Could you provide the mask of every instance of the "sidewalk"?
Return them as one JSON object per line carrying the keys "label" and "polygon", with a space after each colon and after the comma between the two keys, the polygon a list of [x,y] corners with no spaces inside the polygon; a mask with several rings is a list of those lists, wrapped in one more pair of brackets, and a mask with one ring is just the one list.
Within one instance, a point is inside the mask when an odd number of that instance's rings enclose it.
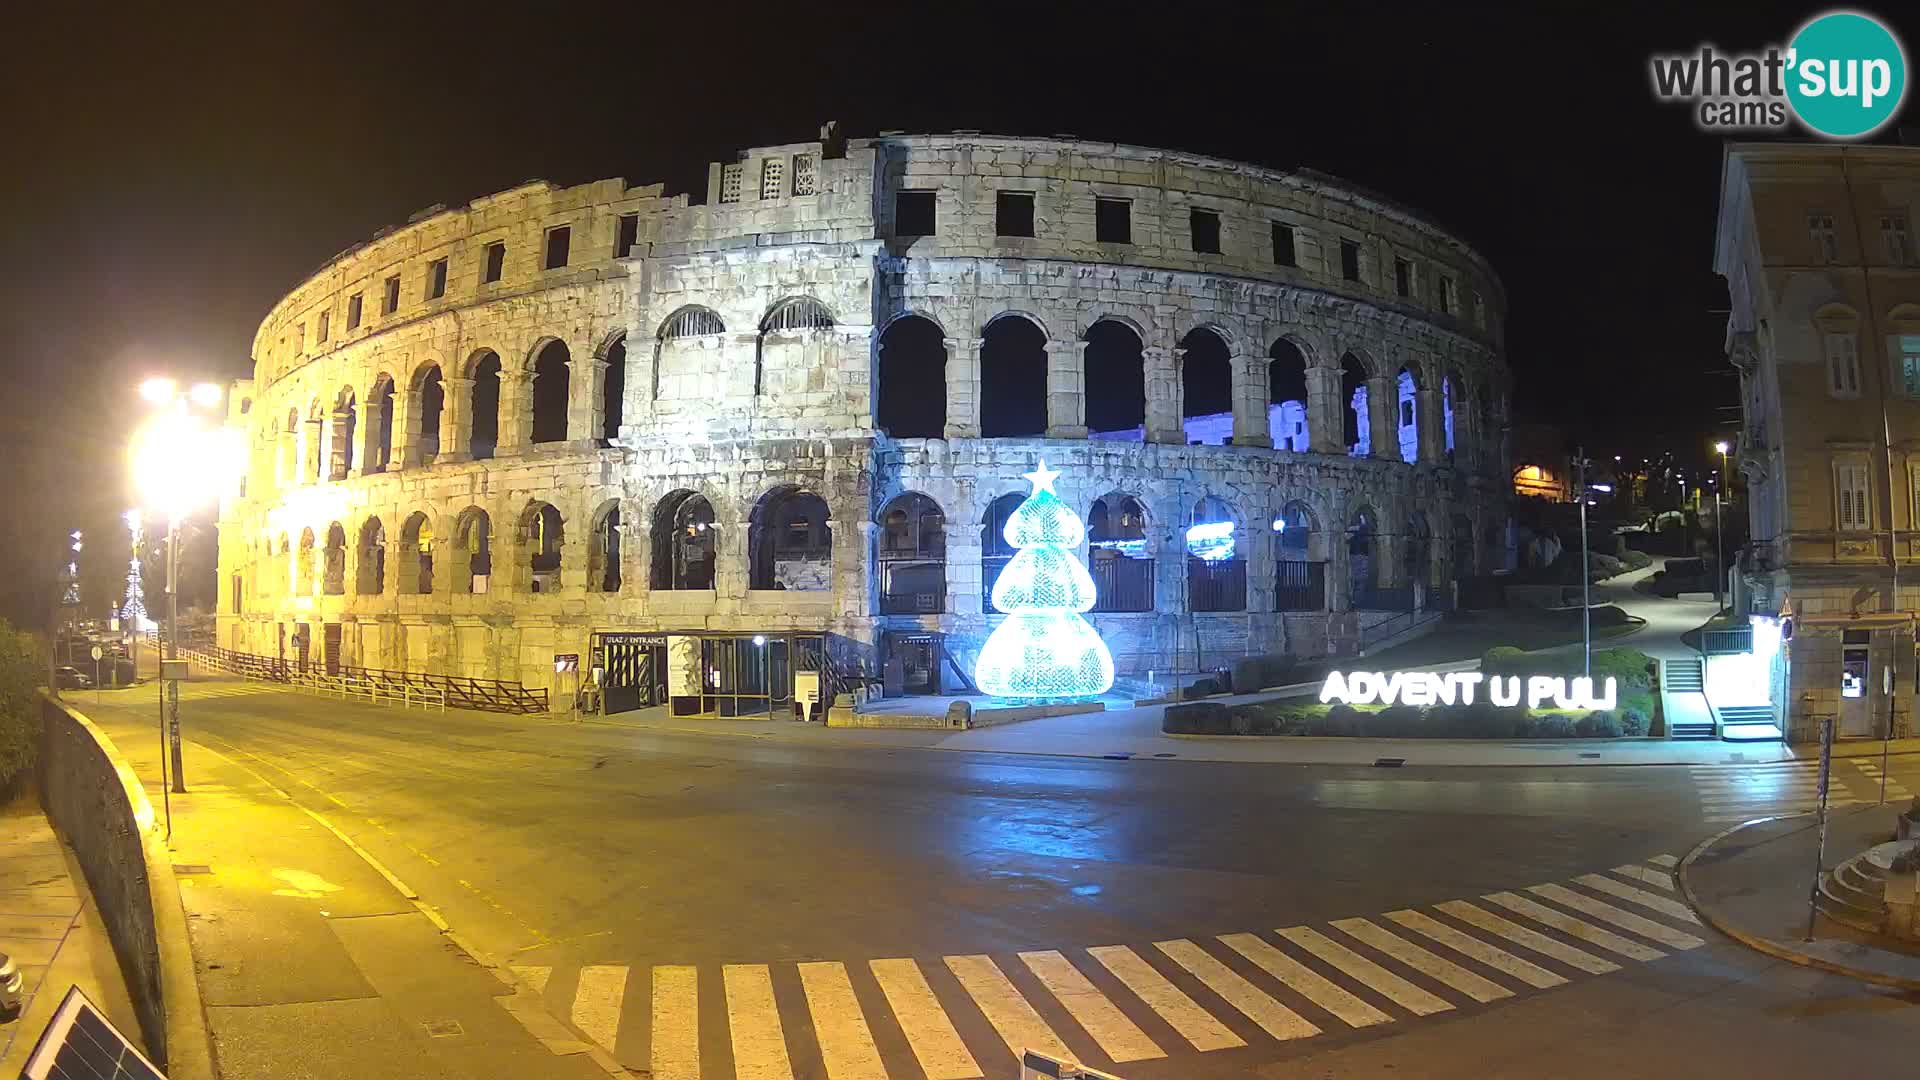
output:
{"label": "sidewalk", "polygon": [[[1813,942],[1806,941],[1808,906],[1818,842],[1817,822],[1812,814],[1801,814],[1732,829],[1704,842],[1681,862],[1677,876],[1689,902],[1710,925],[1751,948],[1782,960],[1905,990],[1920,991],[1920,950],[1900,951],[1887,946],[1887,940],[1821,919],[1816,921]],[[1824,865],[1829,869],[1867,848],[1892,837],[1896,806],[1859,808],[1830,814]]]}
{"label": "sidewalk", "polygon": [[140,1028],[113,949],[77,862],[56,835],[36,800],[28,795],[0,808],[0,950],[10,955],[22,972],[26,1001],[18,1018],[0,1024],[0,1076],[16,1076],[69,987],[77,985],[127,1037],[140,1042]]}
{"label": "sidewalk", "polygon": [[[213,1037],[219,1075],[228,1080],[351,1080],[379,1076],[445,1080],[607,1080],[591,1052],[549,1018],[515,1019],[524,997],[459,946],[401,882],[362,854],[320,817],[301,808],[245,766],[195,745],[188,794],[171,794],[172,854],[193,945],[196,973]],[[159,741],[152,725],[118,708],[92,710],[89,718],[111,733],[163,816]],[[560,1054],[530,1035],[527,1024],[541,1024]]]}

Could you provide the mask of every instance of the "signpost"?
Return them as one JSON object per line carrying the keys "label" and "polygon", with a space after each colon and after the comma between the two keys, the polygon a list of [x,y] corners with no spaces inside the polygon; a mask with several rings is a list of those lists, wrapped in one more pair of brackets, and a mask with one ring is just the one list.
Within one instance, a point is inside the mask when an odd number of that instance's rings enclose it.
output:
{"label": "signpost", "polygon": [[96,643],[91,650],[91,654],[96,666],[95,680],[96,698],[96,706],[100,706],[101,700],[100,695],[102,682],[100,664],[104,654],[103,648]]}
{"label": "signpost", "polygon": [[575,653],[554,654],[554,670],[556,675],[573,674],[573,691],[570,701],[569,711],[577,720],[579,713],[579,654]]}

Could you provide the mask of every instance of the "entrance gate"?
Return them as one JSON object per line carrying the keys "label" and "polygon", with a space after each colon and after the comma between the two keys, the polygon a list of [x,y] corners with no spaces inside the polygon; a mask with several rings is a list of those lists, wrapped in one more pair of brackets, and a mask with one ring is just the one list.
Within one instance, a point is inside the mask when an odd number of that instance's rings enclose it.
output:
{"label": "entrance gate", "polygon": [[595,634],[591,650],[591,665],[604,671],[602,685],[603,713],[616,713],[667,703],[667,657],[665,635],[655,634],[620,633]]}

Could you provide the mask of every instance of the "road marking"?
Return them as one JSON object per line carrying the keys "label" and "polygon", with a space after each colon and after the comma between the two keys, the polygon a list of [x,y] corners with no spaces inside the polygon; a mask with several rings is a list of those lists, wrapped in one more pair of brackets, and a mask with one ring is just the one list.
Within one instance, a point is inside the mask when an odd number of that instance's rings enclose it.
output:
{"label": "road marking", "polygon": [[1242,1046],[1246,1043],[1163,976],[1130,948],[1121,945],[1089,948],[1087,952],[1198,1050],[1205,1051]]}
{"label": "road marking", "polygon": [[829,1080],[887,1080],[887,1073],[844,966],[836,962],[810,962],[797,965]]}
{"label": "road marking", "polygon": [[1627,900],[1676,919],[1697,925],[1700,921],[1691,910],[1681,903],[1622,883],[1598,874],[1585,874],[1573,879],[1579,883],[1622,899]]}
{"label": "road marking", "polygon": [[1465,901],[1449,901],[1435,906],[1441,911],[1538,953],[1554,958],[1591,974],[1603,974],[1619,970],[1617,964],[1569,946],[1512,922]]}
{"label": "road marking", "polygon": [[652,969],[651,1055],[650,1060],[652,1080],[700,1080],[698,1021],[697,972],[693,966],[657,966]]}
{"label": "road marking", "polygon": [[1254,934],[1221,935],[1220,940],[1290,988],[1351,1026],[1358,1028],[1392,1022],[1392,1017],[1323,977]]}
{"label": "road marking", "polygon": [[1660,854],[1652,857],[1646,861],[1663,867],[1672,868],[1676,866],[1679,860],[1675,856],[1668,854]]}
{"label": "road marking", "polygon": [[1020,959],[1113,1061],[1119,1063],[1165,1057],[1165,1053],[1058,951],[1020,952]]}
{"label": "road marking", "polygon": [[1670,892],[1674,889],[1671,873],[1651,870],[1636,865],[1628,864],[1613,868],[1612,872],[1627,878],[1653,885]]}
{"label": "road marking", "polygon": [[736,1080],[794,1080],[767,965],[726,964],[722,968]]}
{"label": "road marking", "polygon": [[1319,1028],[1268,995],[1188,939],[1156,942],[1156,947],[1223,999],[1275,1038],[1283,1041],[1320,1034]]}
{"label": "road marking", "polygon": [[1532,886],[1529,891],[1643,937],[1676,949],[1687,950],[1697,948],[1705,944],[1703,939],[1668,927],[1593,898],[1588,897],[1556,884]]}
{"label": "road marking", "polygon": [[1566,978],[1462,932],[1415,910],[1388,912],[1386,917],[1402,926],[1422,934],[1462,954],[1538,988],[1544,989],[1566,984]]}
{"label": "road marking", "polygon": [[928,1080],[972,1080],[983,1075],[914,961],[910,959],[880,959],[871,961],[869,965]]}
{"label": "road marking", "polygon": [[551,966],[512,966],[511,970],[536,993],[544,993],[552,971]]}
{"label": "road marking", "polygon": [[1065,1059],[1075,1059],[1073,1054],[987,955],[983,955],[945,956],[946,964],[1000,1035],[1016,1059],[1029,1049]]}
{"label": "road marking", "polygon": [[581,969],[571,1013],[572,1023],[608,1052],[614,1051],[629,968],[625,966],[588,966]]}
{"label": "road marking", "polygon": [[1413,984],[1310,927],[1301,926],[1275,931],[1281,936],[1416,1015],[1423,1016],[1453,1009],[1451,1003]]}
{"label": "road marking", "polygon": [[1420,946],[1406,940],[1363,918],[1335,920],[1331,925],[1345,933],[1412,968],[1482,1003],[1512,996],[1512,991],[1461,967]]}
{"label": "road marking", "polygon": [[1634,960],[1649,961],[1663,958],[1666,954],[1622,937],[1610,931],[1549,908],[1516,894],[1504,891],[1486,894],[1485,899],[1577,938]]}

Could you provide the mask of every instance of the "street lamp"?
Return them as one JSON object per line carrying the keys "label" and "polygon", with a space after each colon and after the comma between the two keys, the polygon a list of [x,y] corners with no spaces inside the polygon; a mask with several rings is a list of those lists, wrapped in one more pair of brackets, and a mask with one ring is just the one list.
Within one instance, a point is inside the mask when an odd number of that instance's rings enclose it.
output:
{"label": "street lamp", "polygon": [[[216,498],[240,463],[236,435],[220,425],[210,425],[192,410],[194,406],[209,408],[218,404],[222,394],[218,386],[204,382],[184,391],[173,379],[151,378],[139,385],[140,397],[155,407],[151,415],[135,432],[129,452],[135,488],[147,505],[167,515],[167,564],[168,628],[165,658],[178,660],[179,640],[177,593],[179,521],[195,508]],[[164,679],[168,717],[165,735],[172,767],[172,792],[184,793],[178,707],[178,681]]]}
{"label": "street lamp", "polygon": [[1724,563],[1724,525],[1722,505],[1722,488],[1718,485],[1725,482],[1727,458],[1730,447],[1729,441],[1721,440],[1714,443],[1714,448],[1722,458],[1720,476],[1714,486],[1716,517],[1716,602],[1724,608],[1723,587],[1727,580],[1727,569]]}

